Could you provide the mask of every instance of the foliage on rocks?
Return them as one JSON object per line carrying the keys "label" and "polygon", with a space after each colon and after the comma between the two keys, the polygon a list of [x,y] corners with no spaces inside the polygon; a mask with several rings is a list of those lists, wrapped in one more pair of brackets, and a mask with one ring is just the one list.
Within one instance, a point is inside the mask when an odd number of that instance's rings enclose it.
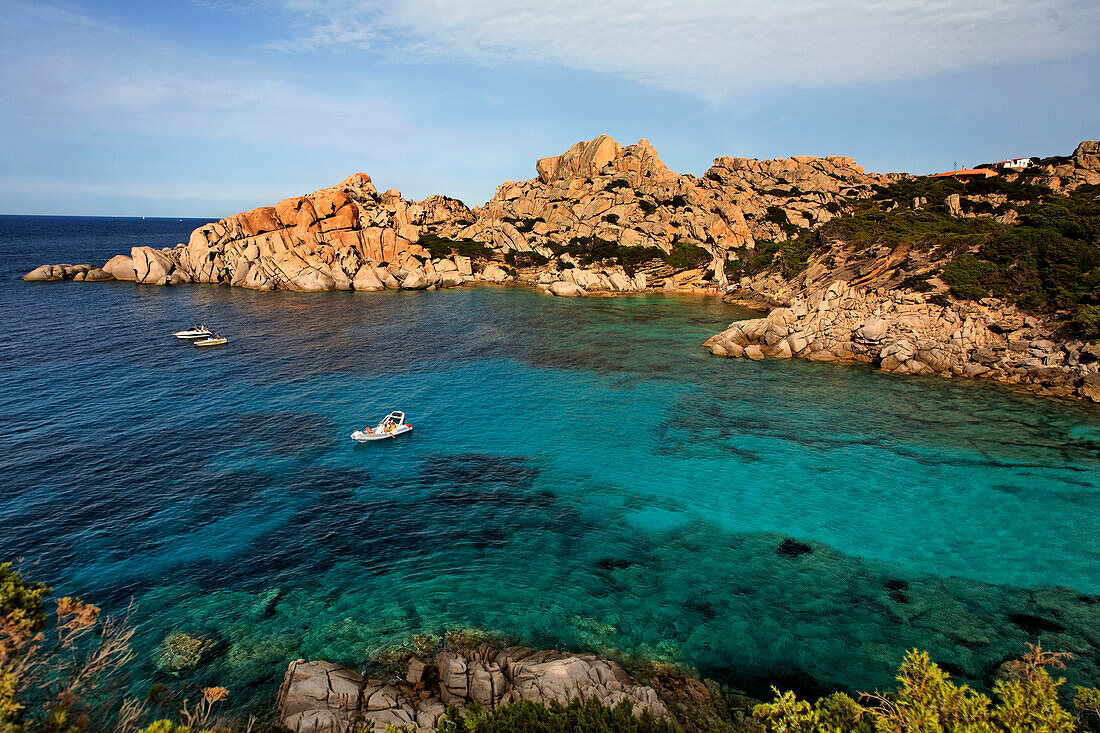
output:
{"label": "foliage on rocks", "polygon": [[790,239],[781,241],[763,240],[757,242],[754,250],[743,248],[738,250],[736,259],[728,260],[725,268],[727,277],[732,280],[739,278],[743,275],[752,276],[768,270],[778,271],[785,279],[792,279],[805,270],[811,257],[821,246],[821,237],[814,231],[804,229],[798,231],[797,235]]}
{"label": "foliage on rocks", "polygon": [[1076,716],[1064,708],[1059,699],[1059,688],[1066,680],[1053,677],[1048,669],[1062,669],[1068,654],[1044,652],[1037,644],[1021,659],[1009,664],[1005,675],[994,684],[991,697],[952,682],[949,675],[933,662],[927,653],[912,649],[906,657],[897,675],[898,687],[893,692],[863,694],[861,703],[839,692],[812,703],[798,699],[793,693],[776,690],[773,702],[756,706],[753,713],[767,731],[777,733],[809,733],[814,730],[829,733],[932,733],[936,731],[955,731],[971,733],[1068,733],[1086,729],[1084,716],[1100,712],[1100,690],[1079,688],[1075,697]]}
{"label": "foliage on rocks", "polygon": [[[1089,308],[1100,307],[1100,186],[1083,185],[1065,196],[1037,184],[1034,174],[997,177],[963,183],[955,180],[920,177],[900,179],[887,186],[878,186],[872,198],[849,201],[847,212],[811,230],[791,228],[781,210],[768,212],[791,237],[784,242],[758,242],[756,252],[749,254],[739,271],[750,275],[770,269],[790,279],[804,270],[817,244],[841,243],[853,252],[899,250],[925,253],[930,263],[942,263],[940,276],[956,299],[975,300],[990,296],[1005,299],[1032,313],[1057,314],[1075,335],[1092,338],[1100,334],[1097,312]],[[992,195],[1004,203],[995,205],[984,199],[969,202],[970,213],[984,215],[953,216],[944,202],[951,194],[973,198]],[[923,271],[922,280],[937,272]]]}
{"label": "foliage on rocks", "polygon": [[494,253],[484,243],[465,239],[452,239],[430,233],[421,233],[418,243],[429,252],[433,258],[444,258],[456,255],[485,260],[492,259]]}
{"label": "foliage on rocks", "polygon": [[0,618],[29,632],[39,631],[46,625],[47,619],[44,600],[52,590],[43,583],[25,581],[13,567],[11,562],[0,564]]}
{"label": "foliage on rocks", "polygon": [[[1087,307],[1100,305],[1100,192],[1089,186],[1082,186],[1069,196],[1044,198],[1020,208],[1020,224],[1006,229],[980,247],[966,269],[968,277],[956,293],[957,281],[946,267],[944,277],[957,297],[982,297],[985,293],[1012,300],[1025,309],[1040,312],[1068,311],[1074,317]],[[1082,326],[1086,326],[1091,316],[1085,316]]]}
{"label": "foliage on rocks", "polygon": [[594,697],[584,701],[575,699],[567,706],[554,702],[547,706],[523,700],[488,710],[473,703],[464,715],[450,705],[437,726],[437,733],[676,733],[673,724],[667,720],[658,720],[646,710],[641,716],[634,716],[630,702],[624,701],[615,707],[607,707]]}

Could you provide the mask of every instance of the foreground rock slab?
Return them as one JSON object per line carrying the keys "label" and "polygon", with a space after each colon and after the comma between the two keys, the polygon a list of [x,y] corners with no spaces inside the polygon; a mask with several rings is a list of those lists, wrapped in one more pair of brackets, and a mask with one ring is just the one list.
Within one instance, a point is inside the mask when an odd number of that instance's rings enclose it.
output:
{"label": "foreground rock slab", "polygon": [[555,651],[537,651],[520,645],[499,649],[484,644],[474,649],[441,652],[431,661],[413,656],[407,663],[404,680],[374,680],[330,662],[297,660],[289,665],[277,698],[280,722],[297,733],[347,733],[357,721],[364,721],[380,733],[389,725],[413,727],[433,732],[447,705],[456,705],[461,709],[474,701],[487,709],[521,700],[544,704],[554,701],[565,704],[576,698],[594,698],[611,707],[627,700],[637,714],[647,711],[659,718],[669,718],[669,712],[652,687],[635,684],[619,665],[591,654],[573,655]]}

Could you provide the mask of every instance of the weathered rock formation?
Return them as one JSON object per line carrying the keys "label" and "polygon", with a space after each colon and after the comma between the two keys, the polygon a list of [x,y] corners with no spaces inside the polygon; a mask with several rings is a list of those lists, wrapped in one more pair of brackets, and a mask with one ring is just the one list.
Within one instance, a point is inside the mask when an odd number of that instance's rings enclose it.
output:
{"label": "weathered rock formation", "polygon": [[781,241],[787,239],[792,227],[810,228],[826,222],[846,209],[848,200],[870,197],[874,192],[873,186],[889,184],[892,177],[867,173],[849,157],[839,156],[816,157],[810,156],[797,156],[785,159],[763,160],[719,156],[705,175],[702,186],[716,191],[732,205],[740,209],[755,239]]}
{"label": "weathered rock formation", "polygon": [[[577,144],[560,155],[538,160],[534,180],[502,183],[489,203],[471,210],[458,201],[438,195],[413,203],[392,189],[380,194],[366,174],[354,174],[338,185],[222,219],[194,230],[187,244],[165,249],[134,247],[129,254],[114,257],[90,279],[131,280],[143,284],[218,283],[258,289],[314,290],[448,287],[473,281],[503,282],[514,278],[550,293],[630,292],[650,287],[668,289],[691,288],[707,277],[725,286],[724,262],[755,243],[755,238],[784,239],[790,226],[810,226],[827,220],[842,209],[845,198],[865,196],[885,177],[866,174],[847,157],[801,157],[770,161],[720,157],[703,180],[670,171],[647,140],[623,147],[605,134]],[[598,239],[622,247],[642,247],[669,254],[679,244],[703,248],[712,258],[710,266],[679,278],[687,268],[663,268],[658,260],[643,279],[615,265],[595,263],[583,266],[560,253],[561,247],[576,239]],[[433,258],[420,244],[423,234],[484,243],[498,262],[491,271],[461,273],[452,258]],[[517,274],[502,263],[511,253],[534,253],[550,262]],[[78,279],[73,266],[54,266],[33,270],[25,279]]]}
{"label": "weathered rock formation", "polygon": [[813,360],[867,362],[885,371],[901,374],[937,374],[975,377],[1026,385],[1035,391],[1054,396],[1078,396],[1100,402],[1100,344],[1057,343],[1039,321],[1018,311],[1015,307],[990,298],[978,303],[954,303],[944,306],[933,303],[922,293],[862,289],[839,280],[772,310],[766,317],[737,322],[704,343],[714,355],[755,359],[800,357]]}
{"label": "weathered rock formation", "polygon": [[638,715],[647,710],[660,719],[670,715],[652,687],[635,684],[619,665],[590,654],[574,655],[515,646],[500,649],[484,643],[475,649],[440,652],[431,662],[413,656],[406,665],[404,679],[388,680],[372,679],[329,662],[297,660],[289,665],[279,692],[278,707],[281,722],[296,733],[347,733],[356,721],[363,721],[382,732],[387,725],[415,727],[433,732],[447,705],[465,706],[474,702],[488,709],[522,699],[543,704],[553,701],[565,704],[576,698],[595,698],[612,707],[626,700]]}
{"label": "weathered rock formation", "polygon": [[[646,139],[625,147],[603,135],[537,161],[535,179],[503,182],[485,205],[471,210],[459,201],[438,195],[413,203],[393,189],[379,194],[367,174],[354,174],[338,185],[223,219],[195,230],[187,243],[164,249],[137,246],[102,265],[43,265],[24,276],[26,280],[130,280],[141,284],[216,283],[266,290],[331,290],[434,289],[474,283],[520,283],[559,297],[659,289],[667,291],[726,288],[726,262],[740,258],[760,240],[782,241],[829,221],[904,174],[871,175],[849,158],[799,156],[771,161],[719,156],[701,180],[669,170]],[[1016,326],[1022,315],[1001,303],[935,305],[924,295],[906,290],[907,279],[922,278],[942,295],[948,287],[936,278],[945,255],[929,243],[851,247],[818,231],[807,266],[786,279],[773,271],[742,280],[729,298],[754,305],[783,306],[764,321],[737,325],[707,342],[716,354],[868,361],[892,372],[957,374],[1024,383],[1051,394],[1093,397],[1098,391],[1094,346],[1062,342],[1044,350],[1055,339],[1041,324]],[[1088,184],[1100,184],[1100,142],[1086,141],[1065,161],[1028,175],[1060,192]],[[1006,194],[976,193],[949,195],[943,205],[953,217],[988,216],[1012,225],[1018,214]],[[585,241],[600,251],[646,247],[633,268],[593,256],[581,261],[567,250]],[[446,240],[474,241],[478,259],[459,255]],[[697,255],[689,266],[670,256],[678,247]],[[919,199],[892,205],[920,209],[930,202]],[[873,338],[886,323],[882,339]]]}
{"label": "weathered rock formation", "polygon": [[1068,162],[1051,167],[1048,172],[1047,185],[1054,190],[1071,191],[1084,184],[1100,185],[1100,141],[1084,141],[1079,144]]}
{"label": "weathered rock formation", "polygon": [[[477,279],[468,257],[433,258],[417,242],[423,229],[472,215],[461,202],[437,195],[420,202],[408,202],[393,190],[379,194],[366,174],[359,173],[332,187],[239,214],[197,228],[186,243],[172,248],[133,247],[129,255],[116,255],[101,268],[84,265],[43,266],[25,275],[25,280],[128,280],[143,284],[218,283],[263,290],[280,289],[306,291],[341,289],[380,290],[386,288],[431,289],[461,285]],[[485,279],[500,282],[513,277],[498,268]]]}
{"label": "weathered rock formation", "polygon": [[739,208],[731,206],[720,190],[701,187],[695,177],[676,174],[666,167],[646,139],[624,148],[605,135],[588,142],[578,143],[562,155],[537,161],[538,177],[525,182],[504,181],[486,206],[473,210],[478,218],[473,225],[451,231],[457,236],[488,242],[501,251],[534,251],[552,257],[554,244],[564,245],[574,238],[595,237],[625,247],[656,247],[668,253],[677,242],[698,245],[724,258],[725,252],[754,243]]}

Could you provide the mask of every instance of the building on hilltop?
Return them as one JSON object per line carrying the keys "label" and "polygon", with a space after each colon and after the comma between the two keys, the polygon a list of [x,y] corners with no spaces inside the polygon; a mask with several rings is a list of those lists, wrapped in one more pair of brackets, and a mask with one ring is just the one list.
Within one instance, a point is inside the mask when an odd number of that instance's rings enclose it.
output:
{"label": "building on hilltop", "polygon": [[1027,157],[1011,159],[1001,161],[994,164],[996,166],[1019,170],[1027,168],[1031,165],[1031,158]]}

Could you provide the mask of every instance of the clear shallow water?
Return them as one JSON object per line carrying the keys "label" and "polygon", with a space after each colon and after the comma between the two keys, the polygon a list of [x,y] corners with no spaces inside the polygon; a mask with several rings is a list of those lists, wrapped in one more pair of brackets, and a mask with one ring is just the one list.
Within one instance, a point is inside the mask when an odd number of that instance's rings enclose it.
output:
{"label": "clear shallow water", "polygon": [[[432,293],[262,293],[208,286],[156,288],[120,283],[21,283],[17,276],[43,262],[102,261],[133,243],[182,242],[198,221],[0,218],[0,401],[0,559],[20,555],[40,561],[36,573],[60,590],[119,608],[136,599],[143,682],[158,678],[149,651],[173,628],[216,634],[224,643],[217,658],[186,679],[226,683],[239,699],[268,704],[287,661],[302,656],[357,664],[422,634],[463,626],[498,631],[522,642],[684,663],[754,693],[774,682],[807,690],[887,686],[905,649],[921,646],[968,681],[981,685],[1003,659],[1021,654],[1028,639],[1077,653],[1070,681],[1100,681],[1100,412],[1089,406],[1046,401],[975,383],[878,375],[861,369],[798,362],[719,360],[698,345],[740,314],[710,300],[676,298],[552,299],[521,290],[488,288]],[[359,446],[346,435],[392,409],[405,409],[416,430],[391,444]],[[232,340],[226,349],[199,351],[166,335],[197,320],[215,324]]]}

